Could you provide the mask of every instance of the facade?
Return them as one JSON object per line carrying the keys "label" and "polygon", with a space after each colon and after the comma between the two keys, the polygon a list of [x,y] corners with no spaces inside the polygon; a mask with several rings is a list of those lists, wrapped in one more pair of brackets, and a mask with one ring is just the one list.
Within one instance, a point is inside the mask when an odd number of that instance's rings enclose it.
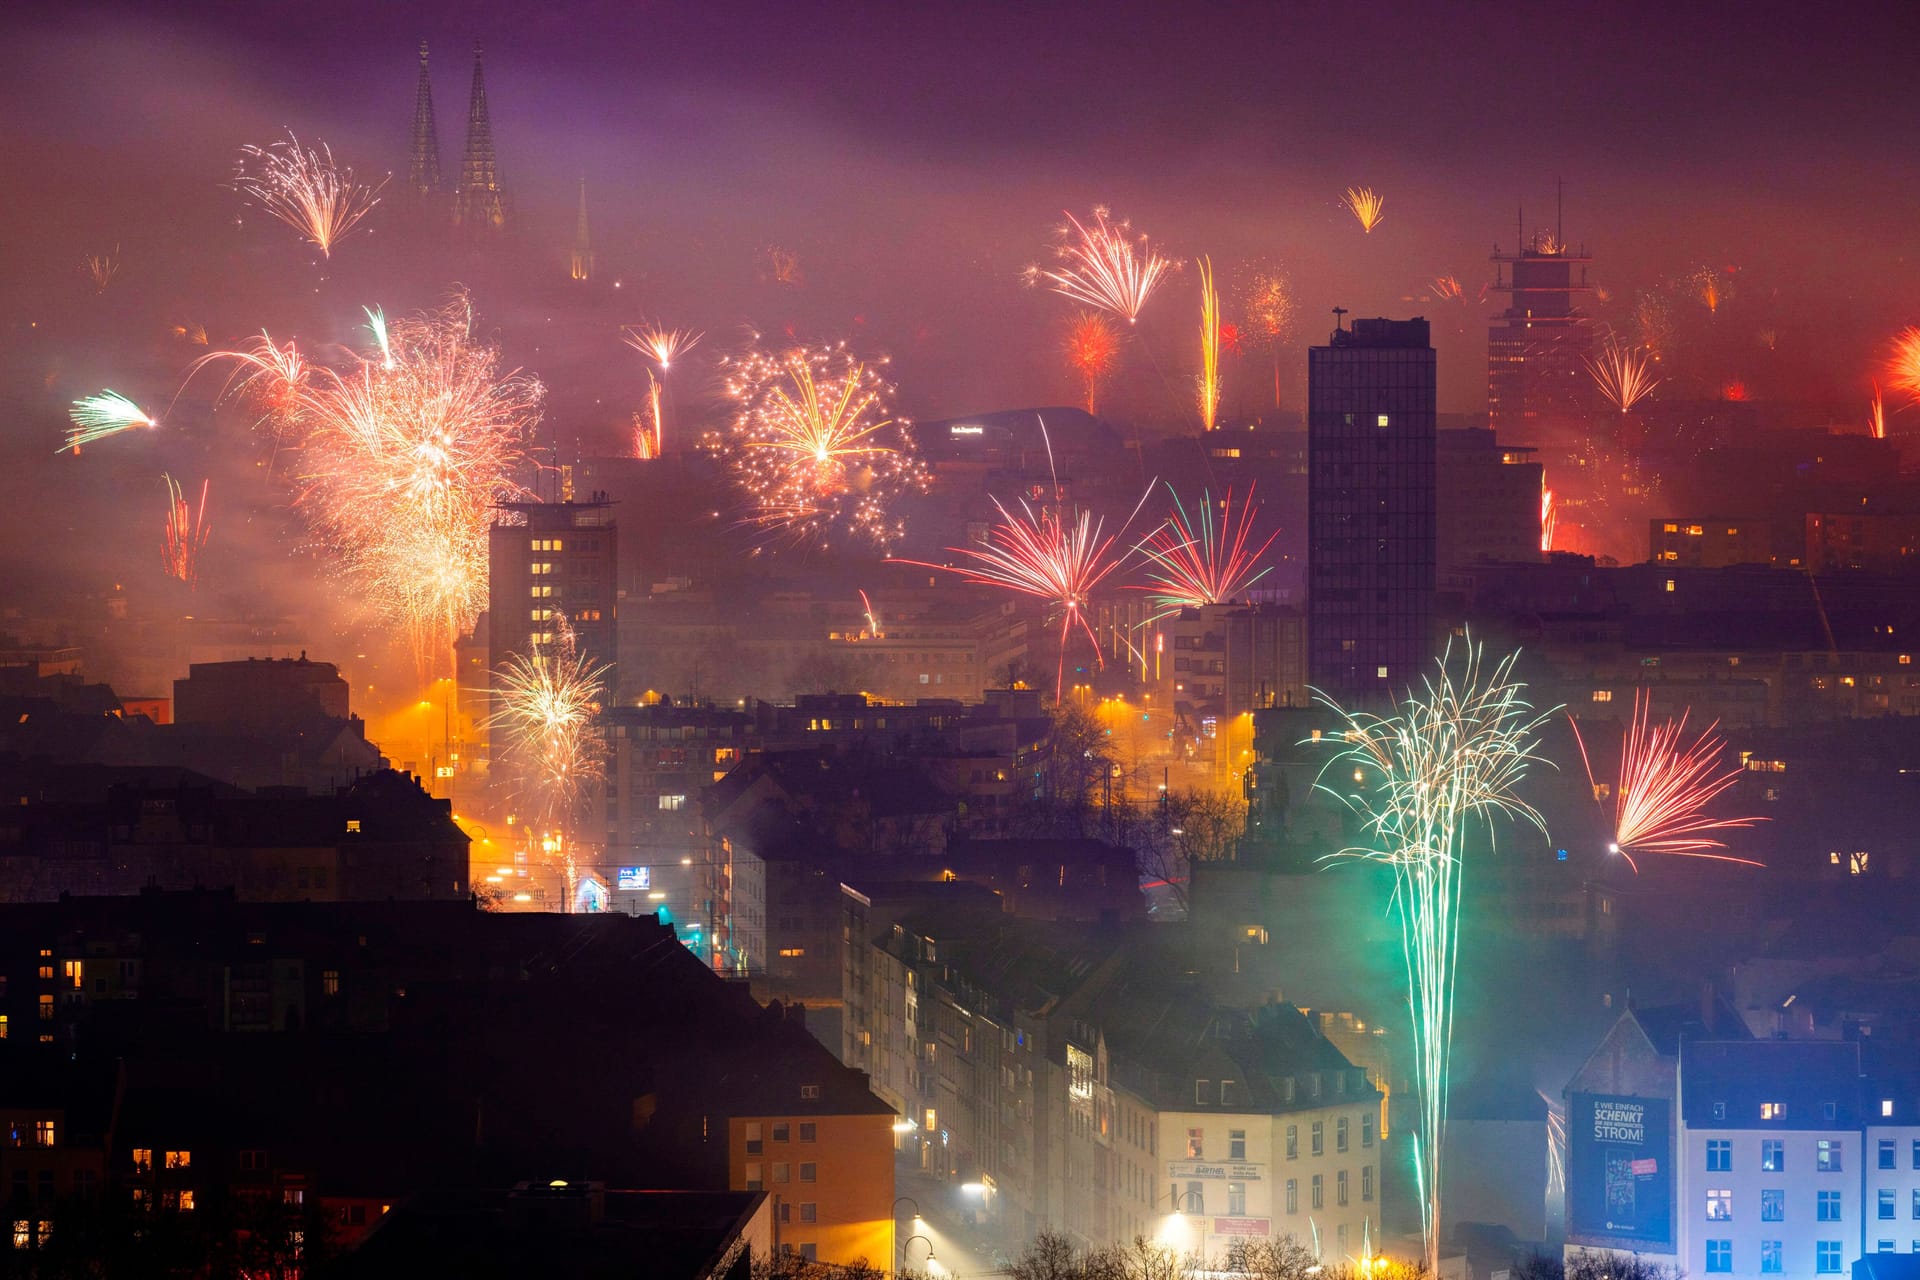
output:
{"label": "facade", "polygon": [[1800,548],[1777,538],[1771,520],[1698,516],[1674,516],[1649,520],[1648,560],[1655,564],[1691,568],[1719,568],[1740,565],[1802,564]]}
{"label": "facade", "polygon": [[1362,319],[1309,352],[1309,530],[1307,682],[1347,706],[1379,702],[1424,676],[1432,651],[1436,578],[1436,363],[1426,320]]}
{"label": "facade", "polygon": [[1491,430],[1440,430],[1436,440],[1436,561],[1440,571],[1477,562],[1539,562],[1543,557],[1542,496],[1545,485],[1542,465],[1532,460],[1533,450],[1502,445]]}
{"label": "facade", "polygon": [[[735,1115],[728,1120],[729,1186],[733,1191],[765,1191],[772,1201],[773,1249],[811,1260],[842,1264],[863,1260],[886,1270],[895,1254],[893,1112],[858,1083],[852,1073],[838,1073],[842,1078],[794,1081],[764,1114]],[[848,1096],[828,1096],[835,1088]]]}
{"label": "facade", "polygon": [[1586,361],[1594,346],[1590,319],[1575,304],[1587,292],[1586,269],[1593,259],[1570,250],[1554,233],[1539,233],[1525,239],[1525,246],[1512,254],[1493,253],[1496,271],[1495,291],[1510,294],[1509,306],[1490,323],[1488,343],[1488,425],[1503,438],[1536,446],[1554,432],[1576,445],[1584,445],[1592,428],[1595,396]]}
{"label": "facade", "polygon": [[610,691],[618,688],[617,618],[618,532],[611,503],[598,497],[588,502],[506,503],[503,508],[522,517],[525,523],[493,525],[489,537],[489,663],[496,670],[511,656],[553,651],[565,627],[572,630],[578,652],[593,664],[610,667],[605,680]]}
{"label": "facade", "polygon": [[249,659],[245,661],[191,664],[188,677],[173,682],[174,720],[176,724],[216,726],[234,732],[280,729],[319,719],[346,720],[349,714],[349,687],[333,663],[308,661],[304,653],[297,659]]}

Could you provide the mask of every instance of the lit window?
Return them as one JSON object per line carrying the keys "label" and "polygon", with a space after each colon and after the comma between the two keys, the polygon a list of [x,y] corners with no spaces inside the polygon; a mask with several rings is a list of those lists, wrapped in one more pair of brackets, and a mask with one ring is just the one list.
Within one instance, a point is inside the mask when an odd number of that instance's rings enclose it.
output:
{"label": "lit window", "polygon": [[806,953],[805,948],[794,947],[792,948],[781,948],[778,953],[783,958],[799,958],[804,957]]}
{"label": "lit window", "polygon": [[1667,533],[1678,533],[1678,527],[1677,523],[1668,522],[1663,525],[1663,531]]}
{"label": "lit window", "polygon": [[195,1207],[195,1192],[191,1189],[183,1189],[178,1192],[177,1206],[180,1211],[191,1212]]}
{"label": "lit window", "polygon": [[349,834],[361,834],[362,826],[360,819],[346,819],[346,832]]}
{"label": "lit window", "polygon": [[1710,1221],[1731,1221],[1733,1217],[1732,1208],[1732,1192],[1728,1189],[1708,1189],[1705,1194],[1706,1198],[1706,1218]]}
{"label": "lit window", "polygon": [[56,1146],[56,1121],[49,1119],[35,1121],[35,1146],[49,1148]]}
{"label": "lit window", "polygon": [[1390,426],[1390,418],[1388,414],[1382,413],[1377,415],[1376,420],[1376,426],[1382,428]]}
{"label": "lit window", "polygon": [[1592,691],[1591,696],[1591,701],[1595,703],[1609,703],[1613,695],[1611,690],[1603,689],[1597,689]]}
{"label": "lit window", "polygon": [[54,1021],[54,997],[50,994],[41,994],[38,999],[38,1014],[41,1021]]}
{"label": "lit window", "polygon": [[152,1149],[139,1148],[133,1150],[132,1155],[135,1172],[150,1172],[152,1167]]}
{"label": "lit window", "polygon": [[1376,669],[1376,677],[1380,679],[1384,679],[1388,678],[1388,674],[1389,668],[1385,665],[1379,665]]}
{"label": "lit window", "polygon": [[1783,1119],[1786,1113],[1785,1103],[1768,1101],[1761,1104],[1761,1119],[1766,1120]]}
{"label": "lit window", "polygon": [[332,969],[323,970],[322,981],[323,994],[330,997],[338,995],[340,984],[340,975],[338,970]]}
{"label": "lit window", "polygon": [[1843,1141],[1836,1139],[1824,1139],[1817,1142],[1817,1170],[1821,1172],[1838,1172],[1843,1170]]}
{"label": "lit window", "polygon": [[660,811],[679,811],[684,809],[686,798],[684,794],[667,795],[663,794],[657,797],[657,806]]}
{"label": "lit window", "polygon": [[63,973],[73,989],[81,989],[83,985],[82,962],[78,960],[68,960],[63,962]]}
{"label": "lit window", "polygon": [[4,1014],[0,1014],[0,1040],[4,1040],[8,1038],[9,1027],[8,1026],[8,1016]]}
{"label": "lit window", "polygon": [[1676,588],[1675,580],[1670,578],[1665,580],[1665,591],[1669,593],[1675,592]]}
{"label": "lit window", "polygon": [[164,1152],[164,1167],[168,1169],[185,1169],[191,1167],[191,1150],[169,1150]]}

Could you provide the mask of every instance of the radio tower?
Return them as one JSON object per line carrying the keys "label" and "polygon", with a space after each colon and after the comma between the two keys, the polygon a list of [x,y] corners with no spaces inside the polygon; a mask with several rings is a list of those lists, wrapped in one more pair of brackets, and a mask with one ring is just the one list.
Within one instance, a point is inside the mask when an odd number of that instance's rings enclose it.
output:
{"label": "radio tower", "polygon": [[441,187],[437,131],[430,85],[427,42],[422,40],[419,50],[419,71],[414,118],[412,124],[408,187],[415,196],[426,197],[438,192]]}
{"label": "radio tower", "polygon": [[455,223],[477,230],[495,230],[504,226],[505,216],[489,119],[480,45],[476,41],[474,69],[470,101],[467,139],[460,184],[456,194]]}
{"label": "radio tower", "polygon": [[593,268],[593,253],[590,241],[586,197],[586,183],[583,175],[579,185],[579,203],[575,239],[571,256],[571,278],[577,281],[585,281],[590,278]]}

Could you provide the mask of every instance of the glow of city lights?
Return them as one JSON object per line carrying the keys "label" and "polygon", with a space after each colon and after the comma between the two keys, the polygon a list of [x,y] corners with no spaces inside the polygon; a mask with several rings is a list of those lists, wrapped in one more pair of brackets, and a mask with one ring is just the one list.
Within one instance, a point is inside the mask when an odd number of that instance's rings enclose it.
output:
{"label": "glow of city lights", "polygon": [[1197,259],[1201,286],[1201,325],[1200,330],[1201,370],[1197,379],[1197,398],[1203,431],[1210,432],[1217,428],[1221,389],[1219,360],[1221,319],[1220,296],[1215,286],[1210,259]]}
{"label": "glow of city lights", "polygon": [[1623,415],[1629,413],[1659,385],[1661,380],[1651,374],[1651,358],[1640,349],[1625,346],[1609,338],[1598,356],[1585,357],[1586,367],[1604,397]]}
{"label": "glow of city lights", "polygon": [[183,496],[180,485],[169,475],[163,475],[168,494],[162,551],[163,566],[167,575],[184,582],[192,591],[197,585],[200,554],[211,534],[206,519],[206,505],[210,481],[204,479],[197,507],[190,505]]}
{"label": "glow of city lights", "polygon": [[[1688,743],[1686,736],[1687,715],[1652,724],[1649,695],[1637,690],[1633,715],[1623,741],[1615,797],[1614,834],[1607,851],[1621,855],[1637,873],[1636,853],[1698,858],[1760,866],[1756,861],[1722,852],[1728,846],[1713,833],[1748,827],[1764,819],[1753,817],[1716,818],[1705,812],[1710,802],[1737,784],[1743,770],[1721,765],[1725,748],[1711,724]],[[1600,793],[1578,724],[1570,718],[1589,780]]]}
{"label": "glow of city lights", "polygon": [[1368,187],[1349,187],[1345,192],[1344,203],[1362,227],[1363,231],[1368,234],[1379,224],[1383,217],[1384,198]]}
{"label": "glow of city lights", "polygon": [[1069,365],[1078,373],[1085,387],[1085,408],[1090,415],[1097,414],[1097,393],[1100,382],[1116,365],[1119,349],[1120,335],[1103,313],[1083,310],[1077,312],[1071,320],[1063,349]]}
{"label": "glow of city lights", "polygon": [[69,411],[70,425],[66,430],[66,443],[57,452],[71,450],[77,453],[83,445],[136,428],[153,428],[159,424],[129,399],[109,389],[98,394],[74,400]]}
{"label": "glow of city lights", "polygon": [[1124,318],[1129,324],[1135,323],[1142,308],[1171,265],[1169,260],[1153,252],[1146,236],[1134,236],[1127,222],[1110,223],[1108,210],[1096,207],[1090,227],[1067,212],[1066,216],[1071,229],[1058,253],[1062,262],[1056,271],[1033,267],[1026,273],[1030,283],[1046,282],[1051,289],[1083,304]]}
{"label": "glow of city lights", "polygon": [[1539,761],[1536,734],[1547,716],[1535,711],[1525,698],[1525,685],[1514,676],[1515,653],[1485,671],[1482,647],[1468,638],[1459,675],[1454,675],[1452,645],[1419,695],[1409,689],[1397,708],[1383,715],[1343,708],[1321,693],[1317,698],[1339,716],[1346,732],[1323,737],[1340,748],[1323,770],[1317,786],[1345,804],[1360,821],[1365,843],[1329,856],[1385,863],[1394,871],[1393,905],[1401,926],[1413,1035],[1414,1078],[1421,1119],[1414,1159],[1429,1269],[1434,1269],[1440,1242],[1441,1154],[1445,1147],[1461,883],[1468,820],[1502,816],[1544,829],[1543,819],[1516,791],[1529,766]]}
{"label": "glow of city lights", "polygon": [[287,139],[264,146],[244,146],[231,184],[257,206],[277,218],[329,257],[333,246],[357,226],[377,203],[386,179],[371,187],[355,181],[351,169],[337,164],[325,143],[307,149],[290,130]]}
{"label": "glow of city lights", "polygon": [[1166,486],[1174,501],[1164,522],[1134,549],[1146,558],[1147,588],[1158,611],[1149,622],[1186,608],[1225,603],[1244,598],[1247,591],[1274,567],[1259,562],[1280,534],[1278,528],[1257,546],[1253,542],[1254,489],[1250,486],[1244,503],[1235,504],[1231,490],[1220,504],[1218,519],[1209,493],[1204,492],[1193,516],[1189,514],[1171,485]]}

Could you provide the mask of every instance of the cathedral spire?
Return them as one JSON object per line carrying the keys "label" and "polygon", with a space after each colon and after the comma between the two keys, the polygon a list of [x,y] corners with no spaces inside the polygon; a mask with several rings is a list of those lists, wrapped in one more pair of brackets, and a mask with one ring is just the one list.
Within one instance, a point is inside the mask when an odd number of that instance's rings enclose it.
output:
{"label": "cathedral spire", "polygon": [[585,179],[582,175],[579,184],[579,199],[575,239],[571,257],[571,277],[577,281],[585,281],[590,278],[593,268],[593,253],[589,236]]}
{"label": "cathedral spire", "polygon": [[419,50],[419,72],[416,96],[416,104],[411,131],[411,147],[408,180],[409,189],[415,196],[428,196],[438,191],[441,186],[437,132],[430,85],[427,42],[422,40]]}
{"label": "cathedral spire", "polygon": [[468,119],[468,132],[459,189],[456,196],[456,221],[476,229],[498,228],[504,224],[505,216],[490,125],[480,44],[476,41],[474,67]]}

